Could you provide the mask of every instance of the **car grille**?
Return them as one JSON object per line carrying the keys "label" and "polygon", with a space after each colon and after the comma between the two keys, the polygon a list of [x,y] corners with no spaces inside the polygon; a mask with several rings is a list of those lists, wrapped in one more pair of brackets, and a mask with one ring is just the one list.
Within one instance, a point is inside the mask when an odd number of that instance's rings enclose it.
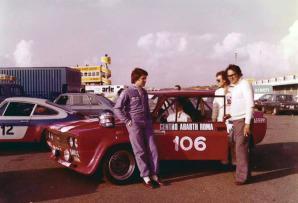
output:
{"label": "car grille", "polygon": [[53,138],[52,142],[57,145],[63,147],[69,147],[68,140],[67,140],[69,136],[63,136],[62,134],[62,136],[55,133],[56,132],[51,132],[53,136]]}

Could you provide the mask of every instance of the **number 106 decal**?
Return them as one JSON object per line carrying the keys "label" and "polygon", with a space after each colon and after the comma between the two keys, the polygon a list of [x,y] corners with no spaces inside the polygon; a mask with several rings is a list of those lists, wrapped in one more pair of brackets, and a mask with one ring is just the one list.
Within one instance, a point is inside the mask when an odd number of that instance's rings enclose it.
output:
{"label": "number 106 decal", "polygon": [[[173,141],[175,144],[175,151],[178,151],[180,146],[182,150],[187,151],[188,151],[194,147],[197,151],[204,151],[206,148],[206,142],[205,144],[206,138],[201,136],[196,138],[194,141],[189,137],[187,136],[182,137],[179,141],[179,136],[176,136],[174,140]],[[188,142],[185,147],[185,141]]]}

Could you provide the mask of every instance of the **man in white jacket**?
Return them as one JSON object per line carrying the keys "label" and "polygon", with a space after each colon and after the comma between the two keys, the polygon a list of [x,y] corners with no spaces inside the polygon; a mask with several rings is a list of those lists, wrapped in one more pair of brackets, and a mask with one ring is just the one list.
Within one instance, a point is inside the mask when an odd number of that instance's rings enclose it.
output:
{"label": "man in white jacket", "polygon": [[[242,72],[239,66],[231,64],[227,67],[226,72],[229,80],[233,85],[232,96],[231,111],[231,115],[233,122],[235,136],[236,146],[236,158],[237,162],[236,173],[236,179],[235,184],[239,186],[248,183],[251,176],[249,162],[249,150],[251,131],[253,123],[254,95],[252,85],[247,81],[242,78]],[[226,119],[230,117],[228,114],[225,118]]]}

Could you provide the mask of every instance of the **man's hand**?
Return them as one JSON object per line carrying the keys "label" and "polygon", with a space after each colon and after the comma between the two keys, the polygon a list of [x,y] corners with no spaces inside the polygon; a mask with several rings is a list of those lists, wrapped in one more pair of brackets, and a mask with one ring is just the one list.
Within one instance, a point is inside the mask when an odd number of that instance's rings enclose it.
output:
{"label": "man's hand", "polygon": [[129,126],[131,126],[132,125],[132,121],[130,119],[126,124]]}
{"label": "man's hand", "polygon": [[231,116],[230,114],[229,114],[227,114],[223,117],[224,121],[232,117]]}
{"label": "man's hand", "polygon": [[251,134],[250,128],[250,124],[245,124],[244,129],[244,136],[246,136],[246,137],[250,134]]}

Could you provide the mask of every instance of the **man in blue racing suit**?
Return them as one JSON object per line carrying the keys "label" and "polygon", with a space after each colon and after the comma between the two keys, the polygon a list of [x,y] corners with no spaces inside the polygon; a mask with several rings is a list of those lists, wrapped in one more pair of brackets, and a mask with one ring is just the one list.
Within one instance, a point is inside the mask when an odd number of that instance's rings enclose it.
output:
{"label": "man in blue racing suit", "polygon": [[138,167],[140,171],[140,176],[143,178],[145,186],[152,189],[156,186],[162,186],[165,184],[158,178],[157,174],[159,173],[159,163],[158,152],[153,131],[150,109],[149,108],[147,91],[143,87],[145,86],[148,73],[144,70],[139,68],[135,68],[132,72],[131,77],[131,81],[132,85],[128,88],[122,92],[114,108],[114,111],[117,117],[125,123],[129,134],[129,138],[131,143]]}

